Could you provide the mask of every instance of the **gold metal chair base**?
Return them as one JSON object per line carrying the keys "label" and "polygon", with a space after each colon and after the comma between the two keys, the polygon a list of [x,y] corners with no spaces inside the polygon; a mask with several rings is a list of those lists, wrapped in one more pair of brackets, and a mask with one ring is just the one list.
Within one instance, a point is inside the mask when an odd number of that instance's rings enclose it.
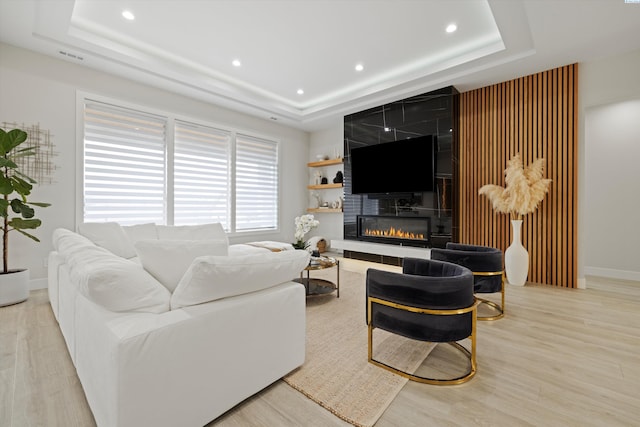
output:
{"label": "gold metal chair base", "polygon": [[455,342],[448,343],[465,355],[470,362],[470,368],[468,372],[459,377],[448,379],[442,379],[423,377],[403,371],[384,363],[369,357],[368,361],[373,364],[384,369],[408,379],[414,381],[427,384],[436,385],[455,385],[464,383],[470,380],[476,374],[476,367],[474,359],[470,351],[460,344]]}
{"label": "gold metal chair base", "polygon": [[490,321],[499,319],[504,317],[504,312],[500,305],[496,304],[495,302],[480,298],[476,296],[476,298],[480,303],[490,307],[498,313],[492,316],[478,316],[478,320],[486,321]]}
{"label": "gold metal chair base", "polygon": [[[373,297],[369,297],[367,302],[368,304],[368,316],[367,320],[368,328],[368,361],[373,364],[403,377],[417,382],[435,385],[452,385],[461,384],[471,379],[475,374],[477,369],[475,352],[476,348],[476,329],[477,307],[480,302],[476,297],[472,306],[459,309],[427,309],[404,305],[388,301]],[[415,313],[437,315],[458,315],[471,312],[472,316],[472,322],[471,335],[468,337],[471,342],[471,350],[469,350],[457,342],[447,342],[466,356],[470,363],[470,368],[464,375],[453,378],[441,379],[424,377],[409,373],[388,365],[373,358],[373,330],[375,329],[372,325],[372,306],[374,303],[388,306],[402,310]]]}
{"label": "gold metal chair base", "polygon": [[482,304],[484,304],[497,312],[497,314],[490,316],[478,316],[477,320],[486,321],[490,321],[499,319],[504,317],[505,307],[505,276],[503,271],[499,271],[495,272],[473,272],[473,276],[493,276],[500,275],[502,276],[501,285],[501,305],[487,299],[479,298],[476,293],[476,299]]}

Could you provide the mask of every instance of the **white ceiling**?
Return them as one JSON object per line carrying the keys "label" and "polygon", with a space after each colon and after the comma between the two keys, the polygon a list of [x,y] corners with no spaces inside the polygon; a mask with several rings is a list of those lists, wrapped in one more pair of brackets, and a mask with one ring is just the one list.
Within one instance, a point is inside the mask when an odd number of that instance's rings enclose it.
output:
{"label": "white ceiling", "polygon": [[[0,41],[98,69],[308,131],[318,130],[351,113],[453,84],[461,92],[567,64],[586,61],[640,49],[640,4],[626,4],[623,0],[199,0],[0,0]],[[133,12],[137,19],[128,22],[120,15],[125,8]],[[456,33],[444,32],[450,22],[458,25]],[[355,64],[362,63],[365,70],[356,72]],[[243,62],[239,68],[232,65],[234,58]]]}

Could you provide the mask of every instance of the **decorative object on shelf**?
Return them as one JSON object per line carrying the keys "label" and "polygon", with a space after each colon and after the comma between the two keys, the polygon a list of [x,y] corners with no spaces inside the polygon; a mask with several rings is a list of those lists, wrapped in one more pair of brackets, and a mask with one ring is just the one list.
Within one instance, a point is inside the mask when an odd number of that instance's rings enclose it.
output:
{"label": "decorative object on shelf", "polygon": [[344,178],[343,175],[342,171],[337,171],[335,178],[333,179],[333,183],[343,183]]}
{"label": "decorative object on shelf", "polygon": [[322,181],[322,173],[318,170],[314,172],[314,184],[316,185],[320,185]]}
{"label": "decorative object on shelf", "polygon": [[537,159],[525,168],[519,153],[508,161],[505,171],[505,187],[491,184],[483,185],[478,194],[487,196],[492,203],[494,210],[500,213],[505,213],[511,215],[512,233],[512,242],[505,252],[505,269],[507,280],[510,284],[521,286],[525,284],[528,273],[529,261],[528,252],[522,244],[521,238],[522,216],[533,212],[547,193],[552,180],[543,178],[544,170],[544,158]]}
{"label": "decorative object on shelf", "polygon": [[295,225],[296,227],[294,237],[296,241],[293,245],[295,249],[304,249],[308,246],[304,240],[304,236],[312,229],[315,228],[319,225],[319,221],[315,219],[312,214],[304,214],[306,215],[299,216],[295,218]]}
{"label": "decorative object on shelf", "polygon": [[319,208],[322,202],[321,197],[319,192],[315,191],[314,190],[311,194],[311,197],[313,201],[311,208]]}
{"label": "decorative object on shelf", "polygon": [[321,182],[322,185],[328,184],[328,179],[326,177],[322,177]]}
{"label": "decorative object on shelf", "polygon": [[36,155],[37,146],[18,148],[28,139],[28,134],[20,129],[14,129],[7,132],[0,127],[0,195],[0,214],[3,218],[0,228],[2,235],[3,257],[3,268],[0,272],[0,306],[18,303],[28,299],[28,287],[29,273],[27,269],[9,269],[8,265],[9,251],[9,232],[15,231],[37,242],[41,241],[37,237],[26,231],[38,228],[41,224],[41,220],[34,218],[35,212],[32,206],[43,207],[51,206],[47,203],[31,202],[27,200],[36,181],[31,178],[21,171],[15,160],[23,157]]}
{"label": "decorative object on shelf", "polygon": [[334,209],[342,209],[343,201],[343,200],[344,199],[340,198],[332,202],[331,203],[331,208]]}

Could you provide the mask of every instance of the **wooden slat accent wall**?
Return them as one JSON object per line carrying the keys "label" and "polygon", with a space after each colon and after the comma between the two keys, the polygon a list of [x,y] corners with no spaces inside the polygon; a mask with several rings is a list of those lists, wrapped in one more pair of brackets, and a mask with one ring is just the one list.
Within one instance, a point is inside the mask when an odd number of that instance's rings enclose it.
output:
{"label": "wooden slat accent wall", "polygon": [[571,288],[577,288],[577,180],[578,64],[566,66],[460,94],[459,149],[459,242],[492,246],[505,250],[511,242],[511,228],[508,215],[494,213],[488,198],[478,195],[479,188],[485,184],[505,185],[504,176],[507,160],[520,151],[526,166],[540,156],[545,158],[545,177],[553,179],[550,190],[535,212],[523,217],[523,244],[529,252],[530,262],[528,281],[532,282]]}

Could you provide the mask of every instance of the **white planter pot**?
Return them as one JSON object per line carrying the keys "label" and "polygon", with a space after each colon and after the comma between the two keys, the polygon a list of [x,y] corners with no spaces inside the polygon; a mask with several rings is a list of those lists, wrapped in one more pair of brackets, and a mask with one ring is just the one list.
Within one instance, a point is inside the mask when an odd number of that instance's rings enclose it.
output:
{"label": "white planter pot", "polygon": [[24,301],[28,298],[29,292],[29,270],[23,269],[25,270],[10,270],[9,273],[5,274],[0,273],[0,307],[3,306],[19,303]]}
{"label": "white planter pot", "polygon": [[529,261],[528,252],[522,244],[521,235],[522,220],[511,220],[512,228],[512,242],[505,252],[505,271],[508,283],[517,286],[524,286],[528,275]]}

